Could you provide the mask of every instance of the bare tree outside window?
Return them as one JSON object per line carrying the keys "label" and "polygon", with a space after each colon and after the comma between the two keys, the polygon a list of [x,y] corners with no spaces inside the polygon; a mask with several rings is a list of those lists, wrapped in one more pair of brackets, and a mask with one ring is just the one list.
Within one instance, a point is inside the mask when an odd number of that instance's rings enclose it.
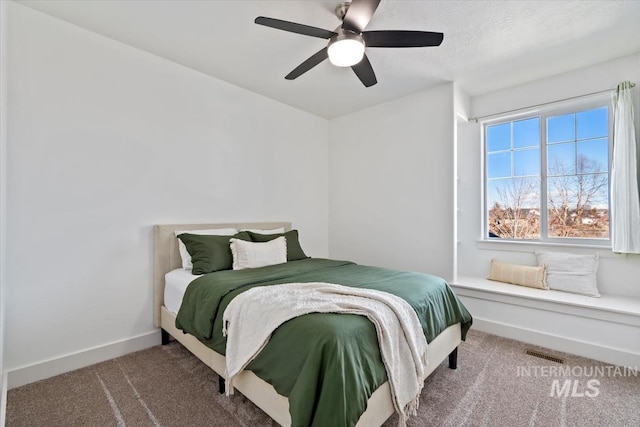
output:
{"label": "bare tree outside window", "polygon": [[492,184],[495,191],[493,205],[489,212],[489,232],[496,236],[501,238],[524,239],[538,239],[540,232],[539,187],[538,179],[525,178],[509,178]]}
{"label": "bare tree outside window", "polygon": [[568,174],[566,163],[557,158],[551,159],[549,170],[548,189],[547,193],[548,223],[548,233],[550,237],[579,238],[607,238],[609,234],[608,185],[608,176],[605,167],[595,160],[579,155],[576,164],[576,174]]}

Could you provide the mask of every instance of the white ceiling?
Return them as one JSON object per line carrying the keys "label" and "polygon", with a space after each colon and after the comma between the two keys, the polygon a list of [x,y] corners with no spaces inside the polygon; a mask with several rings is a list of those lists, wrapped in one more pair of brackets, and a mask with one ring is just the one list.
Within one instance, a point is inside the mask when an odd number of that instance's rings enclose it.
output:
{"label": "white ceiling", "polygon": [[283,76],[327,44],[324,40],[281,31],[254,24],[256,16],[272,17],[333,30],[340,23],[332,11],[340,1],[279,1],[103,0],[81,1],[77,0],[35,1],[28,0],[21,3],[74,24],[279,101],[326,118],[338,116],[450,81],[456,81],[466,93],[472,96],[635,53],[640,51],[640,1],[415,1],[383,0],[367,29],[395,29],[437,31],[445,33],[441,47],[401,49],[366,49],[378,79],[378,85],[366,89],[349,68],[336,68],[326,61],[294,81],[286,81]]}

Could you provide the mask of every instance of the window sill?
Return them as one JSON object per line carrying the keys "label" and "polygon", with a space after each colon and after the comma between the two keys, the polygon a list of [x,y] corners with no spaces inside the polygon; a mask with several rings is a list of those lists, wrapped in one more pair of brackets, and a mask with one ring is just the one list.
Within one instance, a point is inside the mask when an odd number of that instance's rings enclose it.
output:
{"label": "window sill", "polygon": [[478,249],[485,250],[491,250],[515,252],[525,252],[532,253],[543,250],[548,249],[556,250],[561,249],[571,252],[582,253],[592,253],[595,251],[602,258],[613,258],[624,257],[627,255],[613,253],[610,246],[583,245],[577,244],[556,243],[542,242],[526,242],[491,240],[478,240],[477,245]]}

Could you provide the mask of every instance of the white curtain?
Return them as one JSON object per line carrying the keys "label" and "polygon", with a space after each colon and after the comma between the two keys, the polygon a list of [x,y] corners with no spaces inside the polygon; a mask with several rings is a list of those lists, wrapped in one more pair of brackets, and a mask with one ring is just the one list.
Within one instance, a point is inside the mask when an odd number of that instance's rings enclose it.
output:
{"label": "white curtain", "polygon": [[624,82],[618,85],[614,99],[614,138],[613,159],[611,173],[611,201],[612,251],[618,253],[625,253],[640,254],[640,199],[638,166],[639,152],[635,131],[633,106],[631,93],[632,83]]}

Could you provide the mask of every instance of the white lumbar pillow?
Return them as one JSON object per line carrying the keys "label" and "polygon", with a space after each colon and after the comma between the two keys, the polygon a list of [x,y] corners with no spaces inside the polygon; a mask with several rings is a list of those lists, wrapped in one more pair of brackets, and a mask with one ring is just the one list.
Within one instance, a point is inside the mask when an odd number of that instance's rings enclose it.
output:
{"label": "white lumbar pillow", "polygon": [[286,238],[282,236],[267,242],[251,242],[233,238],[230,239],[230,246],[233,258],[233,270],[240,270],[250,268],[256,268],[270,265],[286,263],[287,259]]}
{"label": "white lumbar pillow", "polygon": [[[181,234],[186,233],[198,235],[207,235],[230,236],[237,234],[237,229],[233,228],[222,228],[218,229],[189,230],[175,231],[175,235],[176,237]],[[179,239],[178,240],[179,251],[182,261],[182,265],[183,269],[188,270],[192,270],[193,266],[191,261],[191,257],[189,253],[186,248],[185,244]]]}

